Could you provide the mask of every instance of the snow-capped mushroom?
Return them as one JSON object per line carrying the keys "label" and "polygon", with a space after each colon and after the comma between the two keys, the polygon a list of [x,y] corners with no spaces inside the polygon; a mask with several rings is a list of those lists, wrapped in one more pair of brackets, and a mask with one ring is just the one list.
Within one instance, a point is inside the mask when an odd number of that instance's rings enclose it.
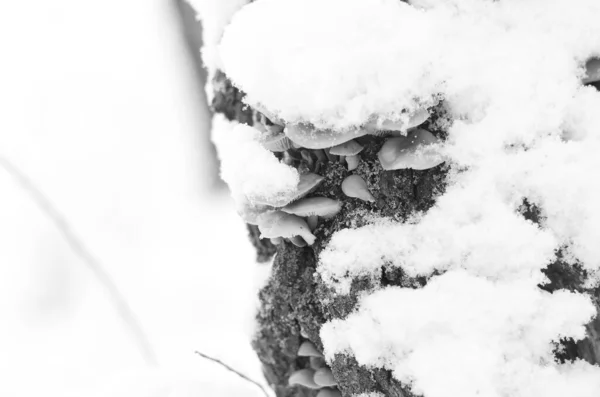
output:
{"label": "snow-capped mushroom", "polygon": [[588,61],[585,66],[586,70],[586,74],[582,81],[585,85],[586,84],[592,83],[600,81],[600,58],[593,58]]}
{"label": "snow-capped mushroom", "polygon": [[283,152],[290,149],[292,147],[292,143],[288,137],[284,134],[276,134],[274,135],[270,135],[265,137],[261,139],[262,146],[269,150],[273,152]]}
{"label": "snow-capped mushroom", "polygon": [[322,197],[312,197],[308,198],[305,198],[290,204],[282,208],[281,210],[287,213],[303,217],[316,216],[326,218],[330,218],[336,215],[341,209],[341,203],[338,201],[333,199]]}
{"label": "snow-capped mushroom", "polygon": [[427,130],[421,129],[416,129],[411,131],[404,137],[396,137],[388,139],[383,146],[378,154],[378,157],[383,169],[388,170],[405,169],[409,168],[417,170],[423,170],[432,168],[444,162],[444,160],[435,149],[429,146],[440,142],[437,138]]}
{"label": "snow-capped mushroom", "polygon": [[336,131],[329,129],[318,129],[312,126],[305,124],[288,124],[283,132],[295,143],[309,149],[323,149],[338,145],[358,137],[366,135],[368,131],[361,129],[352,129],[341,131]]}
{"label": "snow-capped mushroom", "polygon": [[321,390],[317,393],[316,397],[341,397],[342,395],[340,391],[334,388],[325,388]]}
{"label": "snow-capped mushroom", "polygon": [[350,140],[346,142],[336,146],[330,148],[330,153],[335,155],[346,156],[352,156],[356,155],[362,151],[364,147],[354,140]]}
{"label": "snow-capped mushroom", "polygon": [[261,238],[278,238],[276,237],[290,238],[297,236],[302,237],[307,244],[312,245],[315,240],[315,236],[311,233],[305,220],[295,215],[293,215],[280,211],[275,211],[264,214],[258,218],[258,227],[261,234]]}
{"label": "snow-capped mushroom", "polygon": [[315,383],[313,379],[315,371],[312,369],[302,369],[297,371],[296,371],[291,374],[288,380],[289,385],[299,385],[313,389],[320,389],[321,387]]}
{"label": "snow-capped mushroom", "polygon": [[332,371],[326,367],[316,369],[313,379],[316,384],[323,387],[329,387],[336,386],[337,382],[333,376]]}
{"label": "snow-capped mushroom", "polygon": [[[252,200],[253,204],[258,205],[265,205],[273,207],[282,207],[294,201],[303,197],[315,189],[324,179],[322,176],[308,172],[300,175],[298,184],[295,190],[283,196],[269,197],[254,197]],[[287,152],[283,153],[287,155]]]}
{"label": "snow-capped mushroom", "polygon": [[323,357],[323,353],[319,352],[315,345],[312,342],[308,341],[304,341],[300,346],[297,354],[298,356],[311,357]]}
{"label": "snow-capped mushroom", "polygon": [[369,132],[369,134],[380,135],[382,131],[399,131],[404,132],[412,128],[414,128],[424,123],[431,116],[427,109],[422,108],[406,116],[400,120],[392,120],[390,119],[374,121],[368,123],[364,126]]}
{"label": "snow-capped mushroom", "polygon": [[375,200],[374,196],[369,191],[366,183],[360,176],[356,175],[351,175],[343,180],[341,187],[343,192],[346,196],[360,199],[366,201],[370,202],[374,202]]}

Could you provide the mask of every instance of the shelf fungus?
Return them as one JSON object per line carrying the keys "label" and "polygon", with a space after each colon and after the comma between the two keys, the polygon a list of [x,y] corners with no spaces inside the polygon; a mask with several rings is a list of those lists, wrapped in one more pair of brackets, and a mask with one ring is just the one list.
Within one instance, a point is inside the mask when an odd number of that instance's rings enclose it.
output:
{"label": "shelf fungus", "polygon": [[416,129],[409,132],[407,136],[390,138],[385,143],[377,155],[384,170],[408,169],[423,170],[432,168],[444,162],[444,160],[435,148],[430,146],[439,142],[438,138],[428,131],[423,129]]}
{"label": "shelf fungus", "polygon": [[308,245],[312,245],[315,240],[315,236],[311,233],[305,220],[297,216],[280,211],[273,211],[258,217],[258,227],[261,233],[261,238],[292,238],[299,235]]}
{"label": "shelf fungus", "polygon": [[419,109],[413,113],[405,116],[399,120],[388,119],[372,121],[366,124],[365,127],[369,132],[370,134],[381,135],[381,132],[390,131],[396,131],[405,132],[422,124],[429,119],[430,115],[429,111],[426,109]]}
{"label": "shelf fungus", "polygon": [[349,197],[356,198],[360,199],[364,201],[373,202],[376,200],[375,199],[368,189],[366,182],[360,176],[356,175],[351,175],[343,180],[341,187],[344,194]]}
{"label": "shelf fungus", "polygon": [[588,61],[585,66],[586,72],[585,76],[582,81],[584,84],[588,84],[593,83],[600,81],[600,59],[594,58]]}
{"label": "shelf fungus", "polygon": [[309,357],[319,357],[319,358],[323,357],[323,355],[316,347],[312,342],[308,341],[304,341],[300,346],[297,354],[298,356]]}
{"label": "shelf fungus", "polygon": [[333,147],[330,149],[330,153],[335,155],[344,156],[348,166],[348,170],[353,170],[357,168],[360,160],[358,154],[365,148],[353,139],[349,141],[344,143]]}
{"label": "shelf fungus", "polygon": [[288,124],[283,132],[295,143],[303,147],[310,149],[324,149],[339,145],[355,138],[367,135],[367,131],[362,129],[352,129],[341,131],[336,131],[329,129],[318,129],[307,124]]}
{"label": "shelf fungus", "polygon": [[341,209],[341,203],[338,201],[333,199],[322,197],[311,197],[309,198],[305,198],[286,206],[281,209],[284,212],[307,218],[307,222],[311,231],[317,227],[318,223],[318,218],[321,217],[326,219],[334,217]]}
{"label": "shelf fungus", "polygon": [[251,200],[254,205],[259,205],[275,207],[282,207],[305,196],[315,189],[324,179],[322,176],[308,172],[300,175],[298,184],[295,190],[284,195],[280,195],[272,197],[253,197]]}
{"label": "shelf fungus", "polygon": [[301,369],[296,371],[291,374],[288,380],[289,385],[300,385],[312,389],[320,389],[321,387],[313,380],[315,372],[313,369]]}

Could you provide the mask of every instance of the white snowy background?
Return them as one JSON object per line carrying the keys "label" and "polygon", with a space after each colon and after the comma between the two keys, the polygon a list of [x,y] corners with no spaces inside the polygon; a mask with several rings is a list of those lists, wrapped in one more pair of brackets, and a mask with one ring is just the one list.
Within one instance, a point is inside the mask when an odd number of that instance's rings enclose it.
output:
{"label": "white snowy background", "polygon": [[257,388],[194,354],[195,349],[222,359],[253,378],[261,379],[259,366],[247,340],[252,326],[253,291],[259,278],[243,224],[234,212],[226,191],[214,191],[214,179],[204,160],[209,156],[205,144],[209,118],[181,33],[173,0],[106,0],[99,2],[71,0],[32,0],[21,2],[0,1],[0,111],[0,154],[29,176],[69,221],[74,231],[108,271],[138,317],[157,356],[158,366],[147,365],[128,329],[111,304],[106,291],[81,260],[72,251],[57,229],[9,173],[0,167],[0,395],[17,397],[34,396],[128,396],[159,397],[263,395]]}

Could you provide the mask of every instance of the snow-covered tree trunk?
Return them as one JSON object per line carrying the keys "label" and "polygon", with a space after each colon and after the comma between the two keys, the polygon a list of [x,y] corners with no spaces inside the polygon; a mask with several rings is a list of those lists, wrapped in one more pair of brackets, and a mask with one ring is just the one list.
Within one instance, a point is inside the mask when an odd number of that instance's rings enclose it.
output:
{"label": "snow-covered tree trunk", "polygon": [[[600,396],[600,289],[597,284],[600,254],[595,247],[600,236],[600,191],[590,174],[598,164],[594,150],[600,148],[600,96],[592,84],[598,80],[598,63],[587,61],[600,54],[600,31],[591,15],[600,11],[600,5],[591,0],[557,1],[550,6],[540,1],[415,0],[407,4],[393,0],[262,0],[242,8],[223,39],[211,86],[219,144],[243,165],[224,170],[262,262],[273,258],[271,279],[261,291],[258,330],[253,344],[276,396],[449,396]],[[324,178],[301,196],[326,198],[339,207],[333,215],[300,214],[289,202],[297,200],[303,176],[317,174]],[[357,158],[335,152],[349,139],[363,147]],[[251,146],[258,142],[273,151],[274,163]],[[223,127],[224,119],[254,128]],[[294,181],[286,167],[300,180],[297,191],[289,193]],[[286,223],[291,210],[305,220]]]}

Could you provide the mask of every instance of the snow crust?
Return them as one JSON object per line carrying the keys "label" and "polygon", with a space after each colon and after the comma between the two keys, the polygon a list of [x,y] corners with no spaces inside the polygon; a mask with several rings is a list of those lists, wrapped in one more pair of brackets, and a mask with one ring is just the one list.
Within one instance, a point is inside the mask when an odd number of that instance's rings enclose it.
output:
{"label": "snow crust", "polygon": [[259,143],[260,131],[246,125],[228,121],[224,116],[218,114],[213,117],[212,138],[216,146],[221,163],[221,176],[228,185],[239,211],[245,216],[250,216],[255,201],[283,199],[293,194],[297,187],[299,180],[299,175],[296,169],[281,162],[269,151]]}
{"label": "snow crust", "polygon": [[[450,167],[449,186],[433,208],[403,224],[381,219],[361,228],[337,232],[321,254],[318,272],[324,281],[343,295],[356,277],[378,278],[382,266],[400,266],[409,276],[437,274],[423,290],[385,288],[361,299],[359,310],[345,320],[334,320],[321,331],[328,357],[340,352],[354,355],[360,364],[392,369],[394,376],[428,397],[466,396],[583,397],[600,395],[600,370],[583,362],[556,364],[551,352],[560,337],[583,338],[583,325],[597,314],[588,297],[564,292],[548,294],[537,287],[546,280],[541,270],[555,259],[557,250],[563,249],[568,261],[581,265],[590,275],[590,285],[597,282],[600,263],[600,189],[595,174],[600,168],[600,93],[581,84],[585,61],[600,54],[600,3],[596,0],[414,0],[408,4],[395,0],[260,0],[241,9],[226,30],[219,48],[224,70],[247,95],[248,103],[264,107],[289,123],[308,122],[320,128],[350,129],[374,119],[400,119],[404,114],[442,102],[453,122],[447,125],[448,139],[440,149]],[[541,209],[541,226],[526,221],[521,212],[524,199]]]}

